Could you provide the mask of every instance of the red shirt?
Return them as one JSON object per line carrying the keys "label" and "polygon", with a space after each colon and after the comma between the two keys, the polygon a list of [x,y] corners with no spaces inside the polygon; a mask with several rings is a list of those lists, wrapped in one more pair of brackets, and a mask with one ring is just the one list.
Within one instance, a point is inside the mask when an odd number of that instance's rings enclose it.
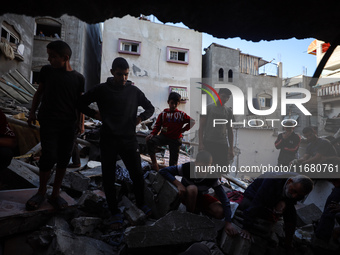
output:
{"label": "red shirt", "polygon": [[157,135],[160,130],[162,134],[171,139],[178,139],[182,137],[182,133],[190,129],[191,128],[190,123],[191,121],[192,126],[193,126],[195,122],[194,121],[191,117],[184,112],[177,109],[173,112],[172,111],[171,113],[169,108],[165,109],[164,109],[162,113],[160,113],[157,119],[154,127],[151,133],[153,135]]}

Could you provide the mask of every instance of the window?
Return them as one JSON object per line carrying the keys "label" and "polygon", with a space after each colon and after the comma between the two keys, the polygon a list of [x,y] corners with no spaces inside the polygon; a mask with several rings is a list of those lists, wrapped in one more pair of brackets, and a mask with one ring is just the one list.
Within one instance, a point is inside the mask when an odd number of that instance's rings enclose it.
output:
{"label": "window", "polygon": [[167,49],[167,62],[179,63],[184,64],[188,64],[189,62],[189,49],[177,48],[168,46]]}
{"label": "window", "polygon": [[[38,36],[38,38],[55,38],[60,39],[62,36],[62,24],[57,19],[53,19],[48,17],[44,17],[42,18],[38,18],[34,21],[36,21],[36,25],[35,36]],[[37,37],[34,38],[37,39]]]}
{"label": "window", "polygon": [[228,72],[228,82],[233,82],[233,71],[230,69]]}
{"label": "window", "polygon": [[221,67],[219,70],[219,81],[223,81],[224,79],[224,71]]}
{"label": "window", "polygon": [[127,54],[140,55],[141,49],[141,42],[137,41],[135,41],[123,39],[120,38],[118,44],[118,52],[121,53]]}
{"label": "window", "polygon": [[15,44],[19,44],[20,40],[20,37],[19,33],[17,33],[13,26],[12,26],[5,22],[3,22],[3,24],[1,26],[1,37],[5,39],[10,43]]}

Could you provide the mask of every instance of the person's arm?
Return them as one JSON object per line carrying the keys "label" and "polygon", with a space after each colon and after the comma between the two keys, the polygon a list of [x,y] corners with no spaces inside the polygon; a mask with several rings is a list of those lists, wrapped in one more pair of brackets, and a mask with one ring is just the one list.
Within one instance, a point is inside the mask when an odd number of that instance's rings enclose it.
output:
{"label": "person's arm", "polygon": [[311,164],[320,162],[323,156],[321,153],[316,153],[315,156],[311,157],[309,157],[306,159],[299,159],[298,162],[302,164]]}
{"label": "person's arm", "polygon": [[223,208],[225,219],[224,217],[225,223],[225,230],[228,235],[233,236],[237,235],[238,233],[237,229],[234,228],[231,222],[231,216],[232,214],[230,206],[230,202],[222,186],[220,185],[217,186],[213,188],[217,197],[221,203]]}
{"label": "person's arm", "polygon": [[91,103],[96,101],[95,99],[96,91],[96,87],[95,87],[84,94],[80,96],[77,106],[80,111],[86,115],[92,118],[94,118],[100,120],[101,120],[101,118],[100,113],[95,110],[90,108],[89,106]]}
{"label": "person's arm", "polygon": [[297,216],[296,215],[296,210],[294,206],[294,204],[286,204],[286,207],[283,213],[284,226],[285,234],[285,238],[284,245],[286,249],[290,249],[292,246],[292,244],[293,236],[295,232]]}
{"label": "person's arm", "polygon": [[296,152],[298,151],[300,144],[301,139],[300,136],[296,136],[296,137],[297,138],[293,139],[293,144],[289,147],[285,146],[284,145],[283,150],[295,153]]}
{"label": "person's arm", "polygon": [[186,189],[182,183],[176,179],[175,175],[180,175],[178,168],[180,166],[168,166],[170,167],[163,168],[159,170],[159,174],[160,174],[167,180],[172,183],[177,187],[179,194],[180,198],[181,197],[185,194],[186,190]]}
{"label": "person's arm", "polygon": [[27,121],[28,124],[31,128],[32,124],[35,124],[37,119],[36,116],[36,112],[41,101],[41,99],[45,89],[45,87],[44,83],[40,82],[38,88],[33,97],[31,108],[29,114]]}
{"label": "person's arm", "polygon": [[206,124],[207,120],[207,117],[204,115],[200,115],[200,119],[199,132],[199,150],[203,150],[204,148],[203,141],[203,137]]}
{"label": "person's arm", "polygon": [[162,124],[163,123],[162,120],[163,112],[159,114],[157,118],[156,122],[153,129],[150,134],[146,137],[146,141],[147,141],[153,137],[153,136],[157,135],[160,130],[161,130]]}
{"label": "person's arm", "polygon": [[150,118],[153,114],[155,110],[154,106],[151,103],[146,97],[144,93],[141,91],[140,90],[139,101],[139,105],[145,110],[136,118],[140,118],[140,121],[144,121]]}
{"label": "person's arm", "polygon": [[181,133],[182,133],[191,129],[195,124],[195,120],[190,117],[190,116],[185,113],[184,114],[184,124],[182,128]]}
{"label": "person's arm", "polygon": [[279,134],[277,139],[276,140],[274,144],[275,144],[275,148],[277,149],[281,149],[282,148],[284,143],[283,140],[282,134]]}
{"label": "person's arm", "polygon": [[234,142],[233,144],[234,139],[233,128],[229,125],[227,126],[228,134],[229,147],[228,154],[228,159],[231,160],[234,158],[234,148],[233,146]]}

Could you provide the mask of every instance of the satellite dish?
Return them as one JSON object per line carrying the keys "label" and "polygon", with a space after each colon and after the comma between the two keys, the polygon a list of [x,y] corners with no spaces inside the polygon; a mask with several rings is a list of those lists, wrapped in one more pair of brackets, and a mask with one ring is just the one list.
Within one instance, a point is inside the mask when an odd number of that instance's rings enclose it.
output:
{"label": "satellite dish", "polygon": [[24,45],[23,44],[19,44],[19,45],[17,49],[18,53],[22,55],[23,55],[24,51]]}

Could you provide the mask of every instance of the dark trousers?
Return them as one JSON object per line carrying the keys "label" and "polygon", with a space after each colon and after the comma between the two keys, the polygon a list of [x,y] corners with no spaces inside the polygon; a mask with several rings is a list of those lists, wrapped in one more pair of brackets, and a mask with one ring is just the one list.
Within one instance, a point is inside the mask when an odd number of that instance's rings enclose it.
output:
{"label": "dark trousers", "polygon": [[167,137],[162,134],[153,137],[147,142],[148,150],[148,151],[150,155],[154,155],[155,153],[156,146],[169,145],[169,152],[170,156],[169,163],[170,166],[177,165],[179,154],[180,147],[182,143],[182,139],[172,139]]}
{"label": "dark trousers", "polygon": [[334,188],[330,195],[328,197],[321,217],[315,232],[316,237],[323,240],[327,241],[331,238],[333,230],[335,223],[336,213],[330,211],[332,210],[327,207],[331,204],[332,201],[339,203],[340,201],[340,187],[336,187],[338,188]]}
{"label": "dark trousers", "polygon": [[229,164],[228,153],[229,148],[227,143],[220,143],[209,141],[203,141],[204,147],[205,150],[209,152],[212,156],[213,160],[213,165],[226,166],[230,165]]}
{"label": "dark trousers", "polygon": [[141,165],[141,161],[138,143],[135,136],[124,137],[120,136],[112,136],[109,132],[101,131],[100,147],[101,153],[102,173],[104,190],[109,208],[112,214],[119,212],[118,207],[118,202],[116,196],[116,189],[114,184],[116,177],[116,163],[117,155],[119,154],[129,172],[131,180],[133,181],[133,191],[135,195],[137,207],[144,205],[144,180]]}

